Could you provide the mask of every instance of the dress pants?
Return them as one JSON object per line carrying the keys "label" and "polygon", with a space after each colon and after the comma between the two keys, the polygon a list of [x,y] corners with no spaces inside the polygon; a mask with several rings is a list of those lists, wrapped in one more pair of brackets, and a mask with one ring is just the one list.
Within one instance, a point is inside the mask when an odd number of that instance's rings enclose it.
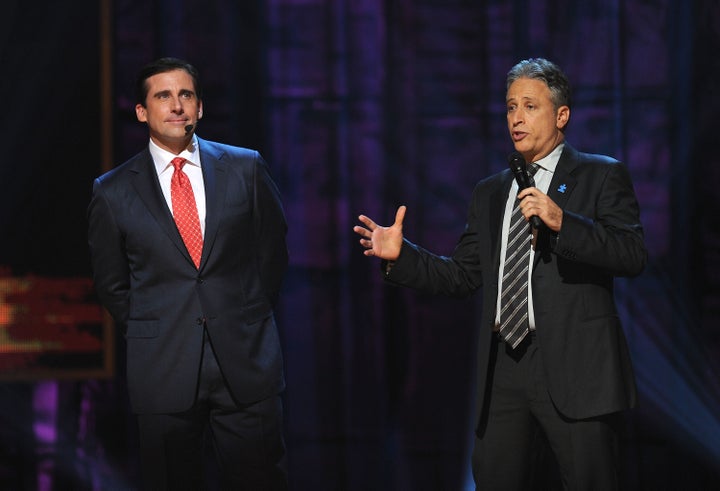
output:
{"label": "dress pants", "polygon": [[209,489],[202,467],[205,459],[204,442],[210,441],[217,459],[223,490],[279,491],[287,489],[285,447],[282,431],[282,403],[279,395],[247,405],[236,404],[226,385],[213,351],[209,336],[205,332],[198,390],[195,404],[187,411],[171,414],[138,414],[141,466],[145,488],[149,491],[198,491]]}
{"label": "dress pants", "polygon": [[488,379],[488,394],[475,441],[472,466],[477,490],[520,491],[549,488],[537,480],[542,473],[547,477],[548,472],[538,460],[544,446],[548,445],[557,468],[551,473],[561,481],[563,489],[575,491],[592,490],[618,490],[618,441],[617,430],[618,414],[583,420],[573,420],[565,417],[556,410],[549,395],[542,360],[535,333],[531,332],[515,350],[497,338],[493,342]]}

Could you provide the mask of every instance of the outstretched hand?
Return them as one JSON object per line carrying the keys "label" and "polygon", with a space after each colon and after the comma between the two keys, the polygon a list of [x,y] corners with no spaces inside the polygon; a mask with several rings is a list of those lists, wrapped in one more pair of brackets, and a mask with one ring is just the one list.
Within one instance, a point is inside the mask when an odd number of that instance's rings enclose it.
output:
{"label": "outstretched hand", "polygon": [[365,249],[364,254],[367,256],[375,256],[386,260],[393,261],[398,258],[402,244],[403,237],[402,226],[406,210],[406,206],[400,206],[396,213],[395,221],[391,227],[384,227],[377,224],[371,219],[365,215],[361,215],[357,218],[364,226],[356,225],[352,230],[361,236],[360,243]]}

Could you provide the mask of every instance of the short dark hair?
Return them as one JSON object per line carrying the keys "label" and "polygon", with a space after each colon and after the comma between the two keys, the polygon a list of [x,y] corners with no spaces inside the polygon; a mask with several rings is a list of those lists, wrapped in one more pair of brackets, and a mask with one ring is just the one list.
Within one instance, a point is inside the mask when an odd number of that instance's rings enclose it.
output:
{"label": "short dark hair", "polygon": [[189,63],[179,58],[167,57],[163,57],[147,64],[141,68],[138,74],[136,82],[136,102],[145,107],[148,92],[147,79],[157,74],[177,70],[183,70],[187,72],[193,80],[194,89],[197,99],[202,101],[202,90],[197,69]]}
{"label": "short dark hair", "polygon": [[543,58],[531,58],[521,61],[511,68],[507,75],[506,89],[508,89],[512,83],[521,78],[526,78],[540,80],[544,82],[550,90],[551,94],[551,98],[556,110],[562,106],[571,106],[571,91],[569,82],[567,77],[557,65]]}

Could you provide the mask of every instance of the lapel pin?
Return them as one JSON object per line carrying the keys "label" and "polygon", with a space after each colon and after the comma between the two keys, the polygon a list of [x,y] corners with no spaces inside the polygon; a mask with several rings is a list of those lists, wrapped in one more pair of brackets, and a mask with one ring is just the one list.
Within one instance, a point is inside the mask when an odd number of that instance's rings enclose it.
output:
{"label": "lapel pin", "polygon": [[564,193],[566,191],[567,187],[567,185],[566,184],[562,184],[558,187],[557,191],[561,193]]}

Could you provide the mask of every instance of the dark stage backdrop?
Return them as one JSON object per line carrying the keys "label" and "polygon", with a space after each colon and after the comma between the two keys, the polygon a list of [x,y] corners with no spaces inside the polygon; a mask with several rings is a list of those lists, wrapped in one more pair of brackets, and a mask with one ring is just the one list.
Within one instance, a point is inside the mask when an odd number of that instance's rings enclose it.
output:
{"label": "dark stage backdrop", "polygon": [[[289,222],[290,267],[279,313],[287,369],[286,422],[291,484],[293,490],[469,490],[468,457],[473,407],[475,323],[479,316],[479,299],[455,300],[427,296],[383,285],[376,260],[365,258],[351,229],[361,212],[389,225],[399,204],[408,205],[405,235],[435,252],[449,255],[464,226],[467,202],[476,181],[504,168],[511,146],[505,126],[504,81],[507,70],[522,57],[542,56],[556,61],[568,74],[576,90],[568,140],[580,150],[609,154],[627,162],[636,185],[651,258],[647,271],[637,279],[617,281],[617,298],[637,371],[641,403],[629,418],[622,478],[626,489],[706,489],[720,479],[720,356],[720,230],[714,197],[720,166],[714,147],[720,71],[720,3],[716,0],[514,0],[510,1],[430,0],[267,0],[112,0],[112,45],[109,58],[98,56],[98,2],[11,4],[0,39],[6,105],[0,173],[3,237],[0,260],[15,275],[88,276],[84,215],[92,177],[138,152],[147,142],[146,129],[135,120],[132,94],[135,72],[145,62],[165,54],[187,58],[200,69],[205,88],[204,117],[198,131],[202,137],[258,149],[265,156],[282,191]],[[3,489],[134,489],[138,478],[133,423],[125,404],[121,340],[117,346],[117,375],[111,379],[3,384],[2,392],[2,433],[0,485]],[[114,89],[110,102],[114,152],[102,159],[97,126],[101,120],[98,74],[102,61],[112,65]],[[46,197],[46,188],[64,196],[58,203]]]}

